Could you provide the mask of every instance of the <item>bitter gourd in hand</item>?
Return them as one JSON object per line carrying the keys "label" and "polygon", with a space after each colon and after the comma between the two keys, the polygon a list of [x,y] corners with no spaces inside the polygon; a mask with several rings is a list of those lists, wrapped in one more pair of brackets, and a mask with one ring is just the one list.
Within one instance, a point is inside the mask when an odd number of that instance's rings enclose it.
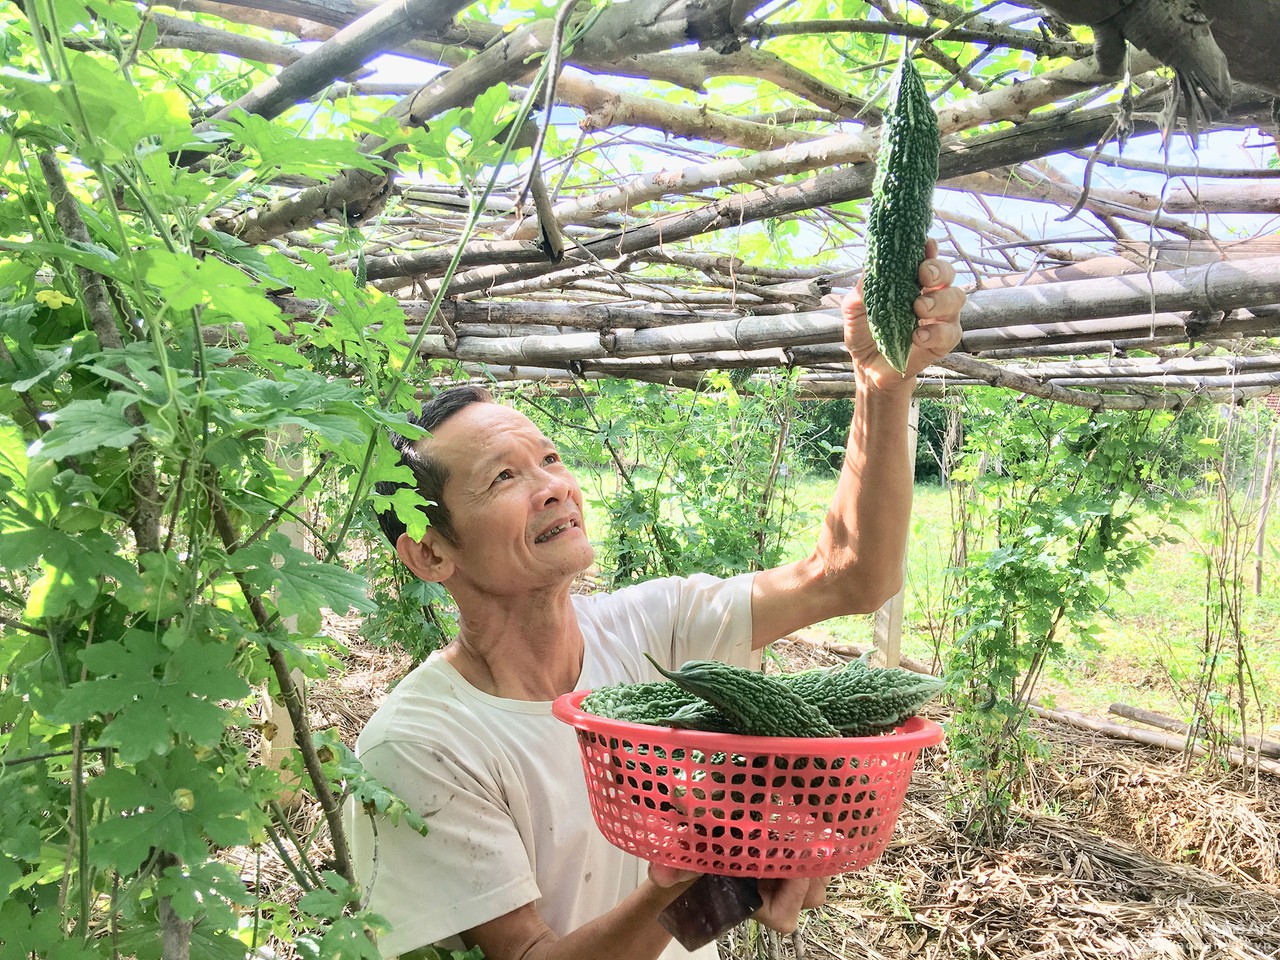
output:
{"label": "bitter gourd in hand", "polygon": [[863,297],[871,333],[882,355],[894,369],[904,373],[917,323],[913,305],[921,290],[918,274],[932,217],[932,195],[938,175],[940,140],[938,121],[922,79],[910,58],[904,56],[896,78],[894,94],[884,116],[867,231]]}

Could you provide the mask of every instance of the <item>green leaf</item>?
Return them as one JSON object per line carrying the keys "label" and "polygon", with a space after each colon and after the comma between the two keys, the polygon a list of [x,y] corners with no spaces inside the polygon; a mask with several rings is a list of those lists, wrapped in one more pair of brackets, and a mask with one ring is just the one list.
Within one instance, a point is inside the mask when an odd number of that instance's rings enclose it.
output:
{"label": "green leaf", "polygon": [[97,152],[109,161],[133,158],[136,152],[147,147],[168,152],[197,143],[193,135],[185,100],[177,89],[141,91],[121,73],[114,61],[108,63],[92,55],[69,52],[69,65],[76,96],[93,126],[95,136],[92,142],[79,144],[82,152]]}
{"label": "green leaf", "polygon": [[95,677],[72,685],[54,713],[64,722],[77,723],[96,717],[111,717],[98,739],[101,744],[119,746],[121,760],[134,763],[152,755],[165,755],[172,749],[174,735],[186,735],[195,745],[216,746],[227,727],[226,711],[217,703],[223,699],[237,700],[248,692],[248,685],[230,665],[234,650],[231,645],[189,638],[173,650],[168,649],[154,631],[127,630],[120,640],[97,643],[80,653],[81,662]]}
{"label": "green leaf", "polygon": [[220,319],[245,325],[252,332],[264,328],[271,331],[284,331],[286,327],[279,308],[267,298],[265,291],[252,277],[230,265],[212,257],[198,260],[189,255],[152,249],[140,257],[147,280],[157,287],[170,307],[184,312],[201,306],[206,312],[206,323]]}
{"label": "green leaf", "polygon": [[127,282],[131,280],[127,266],[110,250],[95,244],[70,241],[55,243],[37,240],[18,242],[0,239],[0,250],[7,251],[20,255],[32,255],[51,265],[72,264],[113,279]]}
{"label": "green leaf", "polygon": [[141,435],[142,428],[129,422],[124,412],[139,400],[138,396],[123,392],[113,392],[104,400],[76,400],[46,416],[55,426],[32,446],[32,454],[56,460],[90,453],[102,447],[126,448]]}
{"label": "green leaf", "polygon": [[358,888],[343,881],[341,877],[331,872],[326,872],[325,878],[329,886],[308,891],[299,901],[300,908],[310,914],[331,919],[341,916],[347,905],[360,902],[360,892]]}
{"label": "green leaf", "polygon": [[67,119],[61,93],[65,88],[63,84],[45,75],[35,75],[13,67],[0,67],[0,90],[8,90],[5,99],[9,107],[23,109],[48,123],[54,123]]}
{"label": "green leaf", "polygon": [[239,567],[248,583],[265,596],[275,593],[277,606],[281,616],[299,616],[299,633],[310,633],[319,627],[320,611],[325,608],[343,613],[352,608],[362,612],[369,612],[377,608],[368,595],[368,586],[361,576],[332,564],[321,563],[308,553],[294,548],[283,534],[276,532],[248,548],[234,553],[232,563],[247,564]]}
{"label": "green leaf", "polygon": [[203,766],[188,752],[179,751],[164,760],[140,764],[134,771],[117,765],[92,780],[87,788],[89,795],[105,803],[112,814],[91,829],[90,860],[96,865],[128,872],[139,867],[155,848],[168,850],[187,863],[197,864],[207,859],[210,844],[233,846],[250,842],[257,801],[237,785],[235,774]]}
{"label": "green leaf", "polygon": [[7,489],[25,489],[28,463],[25,440],[20,427],[10,418],[0,416],[0,491]]}
{"label": "green leaf", "polygon": [[282,124],[237,109],[227,118],[216,122],[214,126],[230,135],[238,145],[257,154],[262,167],[293,173],[314,176],[332,175],[349,168],[373,171],[384,169],[386,165],[377,158],[361,152],[356,142],[328,138],[306,137]]}
{"label": "green leaf", "polygon": [[[188,920],[199,918],[206,924],[234,928],[236,924],[236,913],[230,904],[252,907],[255,899],[249,894],[239,876],[224,863],[212,862],[189,864],[180,868],[170,867],[156,884],[156,895],[169,897],[174,911],[181,919]],[[200,810],[198,797],[193,812]]]}

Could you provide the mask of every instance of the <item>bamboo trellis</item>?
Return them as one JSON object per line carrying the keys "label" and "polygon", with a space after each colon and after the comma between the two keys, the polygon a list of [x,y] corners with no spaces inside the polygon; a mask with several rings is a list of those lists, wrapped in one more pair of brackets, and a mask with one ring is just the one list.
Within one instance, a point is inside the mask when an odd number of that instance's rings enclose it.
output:
{"label": "bamboo trellis", "polygon": [[[1119,127],[1152,132],[1167,88],[1167,71],[1147,53],[1131,50],[1132,106],[1119,105],[1115,81],[1101,76],[1084,37],[1035,20],[1036,8],[999,19],[933,0],[912,5],[908,23],[878,0],[868,4],[869,19],[794,22],[775,4],[738,0],[637,0],[506,25],[457,16],[468,4],[454,0],[275,0],[265,3],[177,0],[175,13],[155,12],[157,50],[206,51],[281,67],[234,103],[210,104],[204,124],[238,110],[279,119],[301,102],[342,100],[350,114],[389,116],[406,128],[422,127],[501,81],[522,98],[541,63],[572,28],[591,21],[552,76],[554,107],[538,122],[578,128],[521,160],[512,183],[499,177],[467,238],[462,235],[472,201],[457,185],[413,177],[383,140],[366,134],[360,148],[387,161],[382,171],[350,170],[323,182],[286,182],[236,199],[210,217],[210,226],[250,243],[321,251],[399,299],[425,358],[499,381],[563,383],[618,376],[695,388],[710,368],[749,368],[757,378],[797,369],[803,394],[837,396],[852,390],[835,304],[858,274],[859,202],[870,194],[880,111],[792,54],[798,37],[849,37],[858,33],[908,40],[931,65],[943,138],[936,236],[973,288],[964,316],[965,338],[956,354],[920,378],[922,395],[986,383],[1095,408],[1176,407],[1200,398],[1237,400],[1280,391],[1280,259],[1263,222],[1243,244],[1209,214],[1280,212],[1280,184],[1271,171],[1220,164],[1200,167],[1126,159],[1114,145]],[[803,267],[734,254],[733,238],[792,219],[839,241]],[[1273,134],[1268,78],[1251,74],[1215,127],[1268,140]],[[1047,238],[1003,219],[992,204],[1008,198],[1066,208],[1079,219]],[[1008,49],[1045,59],[1048,69],[982,83],[974,71],[991,51]],[[396,53],[421,65],[422,83],[370,76],[375,56]],[[1163,190],[1108,188],[1101,173],[1124,168],[1166,179]],[[726,76],[755,91],[740,106],[705,91]],[[1062,173],[1072,152],[1087,162],[1085,180]],[[283,294],[284,312],[308,316],[314,305]],[[958,212],[946,197],[972,197],[980,215]],[[644,159],[633,174],[612,173],[628,155]],[[361,256],[346,253],[353,227],[361,232]],[[520,143],[540,143],[534,122]],[[321,41],[305,53],[292,40]]]}

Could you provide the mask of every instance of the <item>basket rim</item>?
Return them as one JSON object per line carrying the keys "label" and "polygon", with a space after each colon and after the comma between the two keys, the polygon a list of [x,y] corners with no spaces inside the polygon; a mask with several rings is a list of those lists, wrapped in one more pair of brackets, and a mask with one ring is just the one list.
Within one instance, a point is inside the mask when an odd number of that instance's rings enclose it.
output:
{"label": "basket rim", "polygon": [[[938,723],[918,716],[910,718],[890,733],[866,737],[771,737],[718,733],[619,721],[586,712],[579,705],[592,689],[582,689],[563,694],[553,701],[552,712],[555,717],[581,731],[612,735],[640,742],[660,739],[664,746],[700,748],[706,751],[733,749],[741,753],[819,755],[830,752],[837,744],[846,745],[857,744],[857,753],[867,756],[935,746],[944,740],[944,730]],[[850,753],[848,745],[836,749]]]}

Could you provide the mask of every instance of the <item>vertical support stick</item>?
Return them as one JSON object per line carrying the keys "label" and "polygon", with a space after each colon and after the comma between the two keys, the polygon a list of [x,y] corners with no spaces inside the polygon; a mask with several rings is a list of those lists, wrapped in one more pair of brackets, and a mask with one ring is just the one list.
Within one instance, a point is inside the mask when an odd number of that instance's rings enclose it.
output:
{"label": "vertical support stick", "polygon": [[1272,427],[1269,442],[1261,494],[1261,501],[1257,524],[1256,538],[1253,546],[1254,560],[1254,574],[1253,591],[1256,596],[1261,596],[1262,589],[1266,525],[1271,501],[1277,450],[1277,438],[1280,433],[1280,418]]}
{"label": "vertical support stick", "polygon": [[[901,640],[906,584],[907,558],[904,550],[903,565],[903,587],[876,612],[874,621],[873,642],[878,653],[874,656],[885,667],[893,668],[898,666],[901,658]],[[918,438],[919,398],[913,398],[909,409],[908,432],[908,449],[914,473],[914,468]]]}
{"label": "vertical support stick", "polygon": [[[263,701],[264,736],[260,746],[260,761],[266,766],[279,771],[287,790],[279,799],[282,808],[291,809],[300,801],[302,785],[298,777],[287,772],[284,767],[294,748],[296,732],[294,724],[282,700],[267,695]],[[293,477],[299,480],[306,475],[306,459],[301,447],[302,431],[295,426],[287,426],[269,439],[273,449],[273,459]],[[294,549],[307,550],[304,526],[296,520],[286,518],[279,521],[277,529],[286,535]],[[290,672],[305,711],[306,707],[306,677],[296,668]],[[284,624],[291,633],[296,631],[297,619],[295,615],[284,619]],[[299,500],[292,508],[298,511],[305,510],[305,500]]]}

